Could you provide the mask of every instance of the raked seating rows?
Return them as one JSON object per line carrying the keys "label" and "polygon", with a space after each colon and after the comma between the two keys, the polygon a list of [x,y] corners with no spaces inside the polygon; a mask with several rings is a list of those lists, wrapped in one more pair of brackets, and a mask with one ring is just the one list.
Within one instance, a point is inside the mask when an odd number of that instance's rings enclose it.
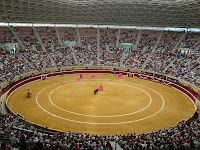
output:
{"label": "raked seating rows", "polygon": [[[12,79],[16,75],[36,69],[40,69],[58,67],[65,67],[75,65],[94,65],[115,66],[119,66],[131,68],[142,69],[153,71],[166,73],[175,77],[180,77],[184,79],[185,75],[190,73],[193,69],[198,70],[199,61],[196,60],[200,57],[200,50],[199,46],[200,40],[200,34],[198,33],[188,32],[183,40],[179,44],[174,53],[172,53],[176,44],[184,33],[185,32],[165,31],[164,32],[159,42],[158,38],[162,31],[143,30],[140,37],[138,35],[140,31],[133,29],[120,29],[122,30],[105,28],[99,30],[100,47],[99,56],[97,50],[97,28],[78,28],[80,37],[81,47],[74,46],[70,48],[66,45],[72,42],[78,43],[77,28],[57,27],[57,32],[54,27],[35,27],[35,28],[41,39],[47,51],[43,51],[43,50],[32,27],[12,27],[25,47],[23,50],[21,45],[14,54],[7,51],[1,51],[1,59],[0,63],[1,75],[1,82]],[[0,43],[3,45],[7,43],[16,43],[18,42],[9,28],[10,27],[0,27]],[[116,47],[116,43],[118,32],[120,32],[119,43],[130,43],[134,45],[128,49],[124,49]],[[182,48],[188,48],[191,50],[183,53],[179,50]],[[199,71],[194,77],[196,82],[199,82]],[[152,51],[157,42],[155,52]],[[137,39],[139,41],[137,46],[135,47]],[[75,62],[75,58],[77,59],[77,63]],[[60,37],[61,42],[58,41]],[[28,64],[29,61],[32,65]],[[100,60],[98,64],[98,59]]]}

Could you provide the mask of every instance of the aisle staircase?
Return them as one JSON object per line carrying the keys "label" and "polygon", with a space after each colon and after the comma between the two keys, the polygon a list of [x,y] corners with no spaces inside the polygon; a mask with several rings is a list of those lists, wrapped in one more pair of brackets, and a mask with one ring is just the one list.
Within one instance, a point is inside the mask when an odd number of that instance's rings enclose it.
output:
{"label": "aisle staircase", "polygon": [[165,31],[161,31],[161,33],[160,33],[154,46],[153,49],[149,55],[146,59],[144,63],[142,64],[142,68],[144,68],[144,67],[147,63],[152,55],[154,54],[156,49],[158,46],[160,42],[160,40],[164,32]]}
{"label": "aisle staircase", "polygon": [[26,48],[23,43],[19,38],[18,36],[12,27],[13,26],[9,26],[9,28],[17,40],[19,44],[19,46],[20,44],[22,48],[25,49]]}
{"label": "aisle staircase", "polygon": [[55,29],[58,40],[58,41],[62,48],[63,47],[64,47],[63,43],[60,37],[59,31],[58,31],[57,27],[54,27],[54,29]]}
{"label": "aisle staircase", "polygon": [[46,52],[47,56],[51,61],[51,63],[53,63],[56,68],[57,66],[55,62],[51,56],[50,56],[45,47],[36,29],[34,29],[36,28],[32,26],[34,32],[42,48],[42,50]]}
{"label": "aisle staircase", "polygon": [[174,53],[181,42],[185,37],[187,33],[185,32],[180,38],[178,42],[176,44],[172,51],[172,53]]}
{"label": "aisle staircase", "polygon": [[[188,75],[193,71],[200,66],[200,64],[198,65],[194,68],[190,70],[190,71],[183,75],[183,77],[186,77]],[[200,61],[200,56],[199,59]]]}
{"label": "aisle staircase", "polygon": [[35,27],[32,27],[35,34],[41,46],[43,51],[47,52],[47,51],[38,33]]}
{"label": "aisle staircase", "polygon": [[81,43],[80,35],[79,30],[79,28],[76,28],[77,41],[77,46],[80,47],[81,47],[82,44]]}
{"label": "aisle staircase", "polygon": [[116,48],[119,48],[120,40],[120,28],[118,28],[118,31],[116,43]]}
{"label": "aisle staircase", "polygon": [[160,43],[160,39],[162,38],[164,31],[161,31],[161,32],[157,40],[157,42],[156,42],[152,51],[151,54],[154,54],[156,49]]}
{"label": "aisle staircase", "polygon": [[38,69],[31,63],[33,62],[28,61],[26,57],[22,54],[20,52],[20,56],[23,57],[23,58],[26,62],[30,64],[31,68],[33,68]]}
{"label": "aisle staircase", "polygon": [[100,30],[101,29],[97,28],[97,64],[100,64]]}
{"label": "aisle staircase", "polygon": [[200,49],[200,44],[198,44],[198,45],[194,50],[193,52],[192,50],[192,54],[196,53],[196,51]]}
{"label": "aisle staircase", "polygon": [[178,59],[176,58],[170,62],[162,71],[163,73],[171,66],[173,66],[173,63]]}
{"label": "aisle staircase", "polygon": [[[12,27],[13,26],[9,26],[10,29],[13,34],[17,40],[19,44],[20,44],[23,49],[26,49],[26,46],[24,46],[23,42],[20,40],[17,34]],[[35,67],[31,62],[27,60],[25,56],[22,54],[20,54],[21,58],[22,56],[24,60],[28,63],[29,63],[32,68],[36,68]]]}
{"label": "aisle staircase", "polygon": [[134,49],[137,49],[137,47],[139,43],[141,37],[142,31],[143,30],[139,30],[138,33],[137,40],[136,38],[136,43],[134,47]]}
{"label": "aisle staircase", "polygon": [[[199,65],[192,69],[183,76],[184,77],[189,74],[199,66],[200,64]],[[192,51],[192,55],[193,54],[200,48],[200,43],[195,49],[196,50]],[[197,63],[200,62],[200,55],[196,60]]]}

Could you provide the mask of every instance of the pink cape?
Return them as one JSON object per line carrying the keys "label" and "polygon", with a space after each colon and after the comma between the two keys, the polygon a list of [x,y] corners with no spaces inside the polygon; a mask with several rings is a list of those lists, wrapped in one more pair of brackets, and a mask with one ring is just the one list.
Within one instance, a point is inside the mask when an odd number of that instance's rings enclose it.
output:
{"label": "pink cape", "polygon": [[121,73],[117,75],[119,76],[117,77],[122,78],[122,74]]}
{"label": "pink cape", "polygon": [[93,74],[91,77],[92,78],[96,78]]}
{"label": "pink cape", "polygon": [[103,90],[103,86],[99,86],[98,90],[101,91]]}
{"label": "pink cape", "polygon": [[82,81],[78,78],[77,80],[76,78],[76,82],[79,82]]}

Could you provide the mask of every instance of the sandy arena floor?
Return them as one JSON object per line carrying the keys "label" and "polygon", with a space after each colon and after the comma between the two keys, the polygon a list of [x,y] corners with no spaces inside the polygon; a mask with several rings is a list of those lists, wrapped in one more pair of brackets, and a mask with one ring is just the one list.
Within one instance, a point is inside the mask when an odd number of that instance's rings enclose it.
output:
{"label": "sandy arena floor", "polygon": [[[143,133],[155,131],[161,129],[168,128],[177,124],[177,122],[183,119],[188,119],[195,112],[195,107],[189,98],[180,92],[174,89],[161,84],[141,79],[124,77],[122,78],[112,75],[95,74],[96,79],[91,78],[92,74],[83,74],[83,80],[80,82],[76,82],[77,75],[70,75],[59,77],[49,78],[46,80],[35,82],[22,87],[12,94],[8,102],[8,106],[13,112],[21,114],[27,120],[46,127],[59,130],[83,133],[98,134],[116,134],[139,133]],[[102,84],[103,86],[103,91],[99,91],[96,95],[93,94],[94,90]],[[29,100],[26,93],[29,86],[32,92],[32,96]]]}

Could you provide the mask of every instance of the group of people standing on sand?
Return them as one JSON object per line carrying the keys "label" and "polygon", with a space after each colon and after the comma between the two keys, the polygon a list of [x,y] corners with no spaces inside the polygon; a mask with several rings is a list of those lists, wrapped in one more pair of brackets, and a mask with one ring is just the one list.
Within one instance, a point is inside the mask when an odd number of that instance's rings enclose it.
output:
{"label": "group of people standing on sand", "polygon": [[[99,91],[102,91],[103,89],[102,83],[99,87],[100,88],[98,88],[94,90],[94,94],[95,94]],[[80,76],[77,76],[76,82],[80,82],[81,79],[83,79],[83,74],[80,74]],[[29,87],[27,93],[27,98],[31,98],[32,93]],[[96,78],[93,74],[91,78]]]}
{"label": "group of people standing on sand", "polygon": [[[80,82],[83,78],[83,74],[80,74],[80,76],[77,76],[76,82]],[[93,79],[97,77],[94,75],[92,75],[91,78],[93,78]]]}

